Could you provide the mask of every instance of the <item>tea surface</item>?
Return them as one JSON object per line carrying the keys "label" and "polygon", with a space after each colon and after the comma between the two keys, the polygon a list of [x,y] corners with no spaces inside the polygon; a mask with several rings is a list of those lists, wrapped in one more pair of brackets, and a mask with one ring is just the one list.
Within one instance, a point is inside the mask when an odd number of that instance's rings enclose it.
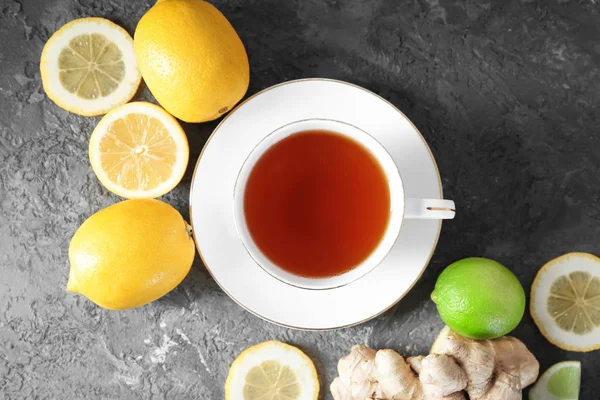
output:
{"label": "tea surface", "polygon": [[297,133],[282,140],[267,150],[258,161],[249,175],[244,197],[244,209],[247,226],[254,241],[263,254],[282,269],[297,275],[316,278],[333,276],[346,272],[359,264],[369,256],[378,245],[387,227],[390,211],[390,196],[387,178],[378,162],[365,147],[353,140],[336,133],[322,130],[311,130]]}

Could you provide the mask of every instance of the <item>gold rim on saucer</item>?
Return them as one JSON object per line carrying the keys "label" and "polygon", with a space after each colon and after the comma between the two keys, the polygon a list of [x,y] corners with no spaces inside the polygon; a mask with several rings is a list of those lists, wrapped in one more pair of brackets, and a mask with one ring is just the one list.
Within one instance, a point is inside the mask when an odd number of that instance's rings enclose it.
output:
{"label": "gold rim on saucer", "polygon": [[[198,157],[191,180],[190,193],[190,200],[193,198],[193,186],[200,161],[209,143],[218,131],[222,124],[239,108],[252,99],[270,90],[294,83],[312,81],[321,81],[338,83],[362,90],[374,96],[388,104],[403,117],[413,128],[423,143],[430,157],[435,170],[440,191],[440,198],[443,198],[443,190],[439,170],[430,148],[419,130],[406,115],[386,99],[369,90],[354,84],[334,79],[322,78],[306,78],[283,82],[269,87],[260,91],[249,97],[240,103],[220,121],[207,140]],[[264,320],[279,326],[300,330],[311,331],[323,331],[346,328],[362,324],[381,315],[393,307],[408,294],[420,279],[430,262],[438,243],[441,231],[442,222],[440,219],[438,226],[436,237],[426,262],[416,278],[406,291],[387,307],[375,314],[357,322],[332,328],[322,328],[310,329],[281,323],[270,319],[248,308],[224,288],[212,272],[210,267],[205,260],[193,230],[192,233],[196,248],[203,264],[213,279],[222,290],[241,307],[252,314]],[[190,201],[189,208],[191,222],[193,211],[192,202]]]}

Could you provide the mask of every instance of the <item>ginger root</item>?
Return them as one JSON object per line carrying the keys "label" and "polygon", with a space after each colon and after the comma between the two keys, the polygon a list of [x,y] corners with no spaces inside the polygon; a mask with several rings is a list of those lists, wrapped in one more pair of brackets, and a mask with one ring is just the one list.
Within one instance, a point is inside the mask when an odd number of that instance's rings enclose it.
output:
{"label": "ginger root", "polygon": [[335,400],[437,400],[448,399],[457,400],[466,399],[465,391],[471,400],[509,400],[522,398],[522,389],[536,381],[539,371],[539,364],[535,358],[518,339],[511,337],[504,337],[492,340],[478,341],[467,339],[452,332],[446,326],[437,338],[428,356],[411,357],[406,360],[398,353],[390,349],[376,351],[363,345],[353,346],[350,354],[339,360],[338,367],[339,376],[332,383],[330,389]]}
{"label": "ginger root", "polygon": [[536,381],[539,373],[539,364],[537,360],[521,341],[513,337],[507,336],[491,340],[484,340],[480,341],[465,338],[453,332],[446,326],[438,336],[431,349],[431,353],[440,354],[451,356],[466,373],[468,377],[468,384],[466,390],[471,400],[485,400],[500,399],[505,400],[522,399],[522,389],[530,385]]}
{"label": "ginger root", "polygon": [[[339,360],[338,367],[339,377],[332,382],[331,389],[334,398],[346,400],[355,399],[409,399],[422,397],[421,387],[402,356],[392,350],[384,350],[376,351],[363,345],[352,346],[352,352],[347,356]],[[404,396],[397,398],[396,394]]]}

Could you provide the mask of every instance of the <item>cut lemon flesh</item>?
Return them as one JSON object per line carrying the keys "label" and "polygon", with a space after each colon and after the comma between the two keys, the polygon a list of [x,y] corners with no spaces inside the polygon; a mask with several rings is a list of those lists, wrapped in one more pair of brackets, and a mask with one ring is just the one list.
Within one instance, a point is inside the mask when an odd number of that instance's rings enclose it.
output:
{"label": "cut lemon flesh", "polygon": [[292,369],[287,366],[282,366],[278,361],[264,361],[259,365],[252,368],[246,377],[244,389],[244,398],[249,400],[258,399],[263,397],[279,399],[298,399],[302,393],[300,385],[297,381],[296,375]]}
{"label": "cut lemon flesh", "polygon": [[556,364],[552,366],[542,375],[531,389],[529,395],[529,400],[577,400],[579,397],[581,374],[581,365],[579,361],[564,361]]}
{"label": "cut lemon flesh", "polygon": [[295,347],[278,341],[268,341],[249,348],[243,352],[232,364],[225,386],[225,400],[314,400],[318,398],[319,388],[319,383],[314,364],[304,353]]}
{"label": "cut lemon flesh", "polygon": [[600,348],[600,258],[586,253],[569,253],[553,260],[546,264],[538,273],[532,285],[530,311],[536,324],[544,336],[552,343],[561,348],[566,350],[586,352]]}
{"label": "cut lemon flesh", "polygon": [[141,77],[134,54],[132,38],[125,30],[108,20],[101,18],[83,18],[69,22],[52,35],[44,47],[41,58],[41,75],[44,88],[49,97],[62,108],[75,113],[88,116],[101,115],[115,107],[125,103],[133,97],[141,81]]}
{"label": "cut lemon flesh", "polygon": [[127,198],[155,198],[172,190],[181,180],[186,170],[189,154],[187,139],[183,130],[177,121],[163,109],[151,103],[143,102],[134,102],[119,107],[105,115],[95,129],[90,140],[89,153],[91,165],[98,178],[107,189],[120,196]]}

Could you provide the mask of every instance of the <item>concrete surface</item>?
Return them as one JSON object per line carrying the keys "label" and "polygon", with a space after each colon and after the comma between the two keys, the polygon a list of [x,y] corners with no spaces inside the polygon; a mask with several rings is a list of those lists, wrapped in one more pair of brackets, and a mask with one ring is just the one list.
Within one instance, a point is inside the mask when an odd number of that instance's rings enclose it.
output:
{"label": "concrete surface", "polygon": [[[414,121],[428,141],[438,162],[446,195],[458,203],[457,219],[446,224],[432,263],[414,290],[392,310],[364,325],[338,331],[314,333],[289,330],[261,321],[232,302],[209,276],[198,257],[188,277],[175,291],[146,307],[122,312],[106,311],[65,290],[68,271],[67,248],[74,230],[91,214],[119,200],[103,188],[92,173],[87,157],[88,138],[99,118],[84,118],[64,111],[47,99],[40,84],[39,57],[43,44],[61,25],[77,17],[98,16],[109,18],[133,33],[137,22],[153,2],[148,0],[0,0],[0,365],[0,399],[221,399],[230,362],[247,346],[271,338],[297,344],[315,360],[323,385],[323,398],[329,398],[328,385],[336,374],[336,362],[355,342],[396,349],[407,355],[425,353],[442,324],[428,296],[440,271],[450,262],[468,256],[486,256],[500,261],[517,273],[527,292],[538,269],[551,258],[574,250],[600,254],[600,134],[600,6],[596,0],[501,1],[481,0],[293,0],[219,0],[214,3],[229,18],[247,47],[252,71],[249,94],[285,80],[318,76],[347,80],[364,86],[389,99]],[[539,359],[543,369],[563,359],[583,361],[582,399],[600,398],[599,352],[580,354],[562,351],[547,343],[527,314],[513,335],[522,339]],[[184,125],[191,145],[191,158],[186,177],[177,189],[163,198],[188,217],[188,196],[193,166],[215,123]],[[151,99],[149,92],[141,90],[137,99]]]}

